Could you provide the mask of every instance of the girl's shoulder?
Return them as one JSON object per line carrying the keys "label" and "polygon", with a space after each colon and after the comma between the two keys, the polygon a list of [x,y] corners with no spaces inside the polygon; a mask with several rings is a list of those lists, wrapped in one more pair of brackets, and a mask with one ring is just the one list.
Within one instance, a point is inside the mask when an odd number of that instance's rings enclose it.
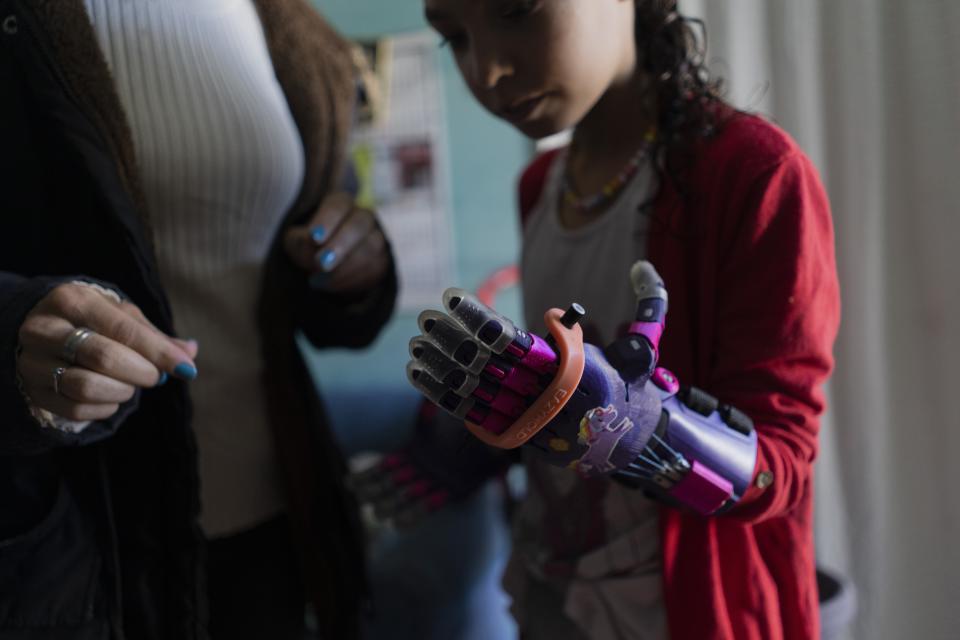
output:
{"label": "girl's shoulder", "polygon": [[[762,116],[723,106],[716,134],[702,142],[696,150],[690,177],[696,185],[703,187],[712,184],[723,185],[725,189],[741,184],[745,189],[757,178],[786,163],[810,166],[810,162],[797,143],[786,131]],[[539,199],[553,162],[563,149],[559,148],[539,154],[522,170],[518,182],[518,202],[521,221],[524,221]]]}
{"label": "girl's shoulder", "polygon": [[731,109],[724,118],[716,134],[705,142],[699,151],[696,164],[697,170],[715,173],[718,167],[726,167],[739,173],[749,175],[761,174],[793,158],[807,160],[797,142],[783,129],[761,116]]}

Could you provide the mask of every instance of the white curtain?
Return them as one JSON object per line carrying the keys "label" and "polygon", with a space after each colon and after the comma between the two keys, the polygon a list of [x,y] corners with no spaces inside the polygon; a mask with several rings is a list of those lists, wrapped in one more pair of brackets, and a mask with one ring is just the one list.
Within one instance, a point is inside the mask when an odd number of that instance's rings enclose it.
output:
{"label": "white curtain", "polygon": [[837,367],[830,386],[831,407],[824,425],[817,479],[817,548],[819,562],[851,577],[858,592],[859,614],[850,636],[859,640],[960,639],[960,352],[960,2],[954,0],[681,0],[682,11],[706,19],[711,68],[726,79],[728,94],[735,105],[767,115],[791,133],[819,166],[833,204],[844,319],[836,347]]}

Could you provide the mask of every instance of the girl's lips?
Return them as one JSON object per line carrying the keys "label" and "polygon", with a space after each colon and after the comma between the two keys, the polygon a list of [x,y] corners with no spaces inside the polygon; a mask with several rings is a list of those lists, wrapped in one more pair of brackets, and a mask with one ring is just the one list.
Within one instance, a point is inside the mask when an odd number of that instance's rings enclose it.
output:
{"label": "girl's lips", "polygon": [[500,113],[504,118],[513,122],[520,122],[525,120],[530,117],[543,101],[546,94],[540,94],[513,103],[509,106],[502,109]]}

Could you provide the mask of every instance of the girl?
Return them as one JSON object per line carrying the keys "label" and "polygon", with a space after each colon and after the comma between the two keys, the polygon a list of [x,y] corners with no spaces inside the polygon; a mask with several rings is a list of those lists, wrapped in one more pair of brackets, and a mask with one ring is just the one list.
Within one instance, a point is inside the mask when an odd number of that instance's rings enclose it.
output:
{"label": "girl", "polygon": [[832,369],[832,346],[840,317],[830,209],[815,169],[789,136],[760,118],[734,111],[718,97],[718,85],[708,77],[690,20],[678,15],[676,0],[425,0],[426,17],[448,46],[471,92],[484,107],[534,139],[573,128],[569,147],[537,158],[521,177],[521,205],[524,215],[522,274],[527,328],[544,336],[542,311],[577,300],[590,311],[585,337],[600,346],[612,341],[637,304],[626,275],[635,259],[650,259],[671,291],[670,326],[660,345],[660,361],[682,379],[747,412],[760,437],[751,488],[730,512],[707,518],[657,503],[606,478],[583,480],[571,471],[528,459],[529,493],[515,520],[513,556],[504,579],[523,638],[818,638],[817,600],[812,533],[812,470],[823,398],[820,387]]}

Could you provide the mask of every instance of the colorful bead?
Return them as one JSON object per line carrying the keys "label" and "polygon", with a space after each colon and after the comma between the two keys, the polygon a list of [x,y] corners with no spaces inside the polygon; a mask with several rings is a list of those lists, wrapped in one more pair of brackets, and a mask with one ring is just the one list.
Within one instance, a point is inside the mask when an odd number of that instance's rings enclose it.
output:
{"label": "colorful bead", "polygon": [[563,198],[567,204],[581,213],[588,213],[606,204],[616,197],[630,181],[647,155],[656,138],[656,130],[650,130],[644,136],[644,142],[638,150],[621,170],[595,194],[584,196],[578,195],[569,180],[569,176],[565,176],[563,182]]}

